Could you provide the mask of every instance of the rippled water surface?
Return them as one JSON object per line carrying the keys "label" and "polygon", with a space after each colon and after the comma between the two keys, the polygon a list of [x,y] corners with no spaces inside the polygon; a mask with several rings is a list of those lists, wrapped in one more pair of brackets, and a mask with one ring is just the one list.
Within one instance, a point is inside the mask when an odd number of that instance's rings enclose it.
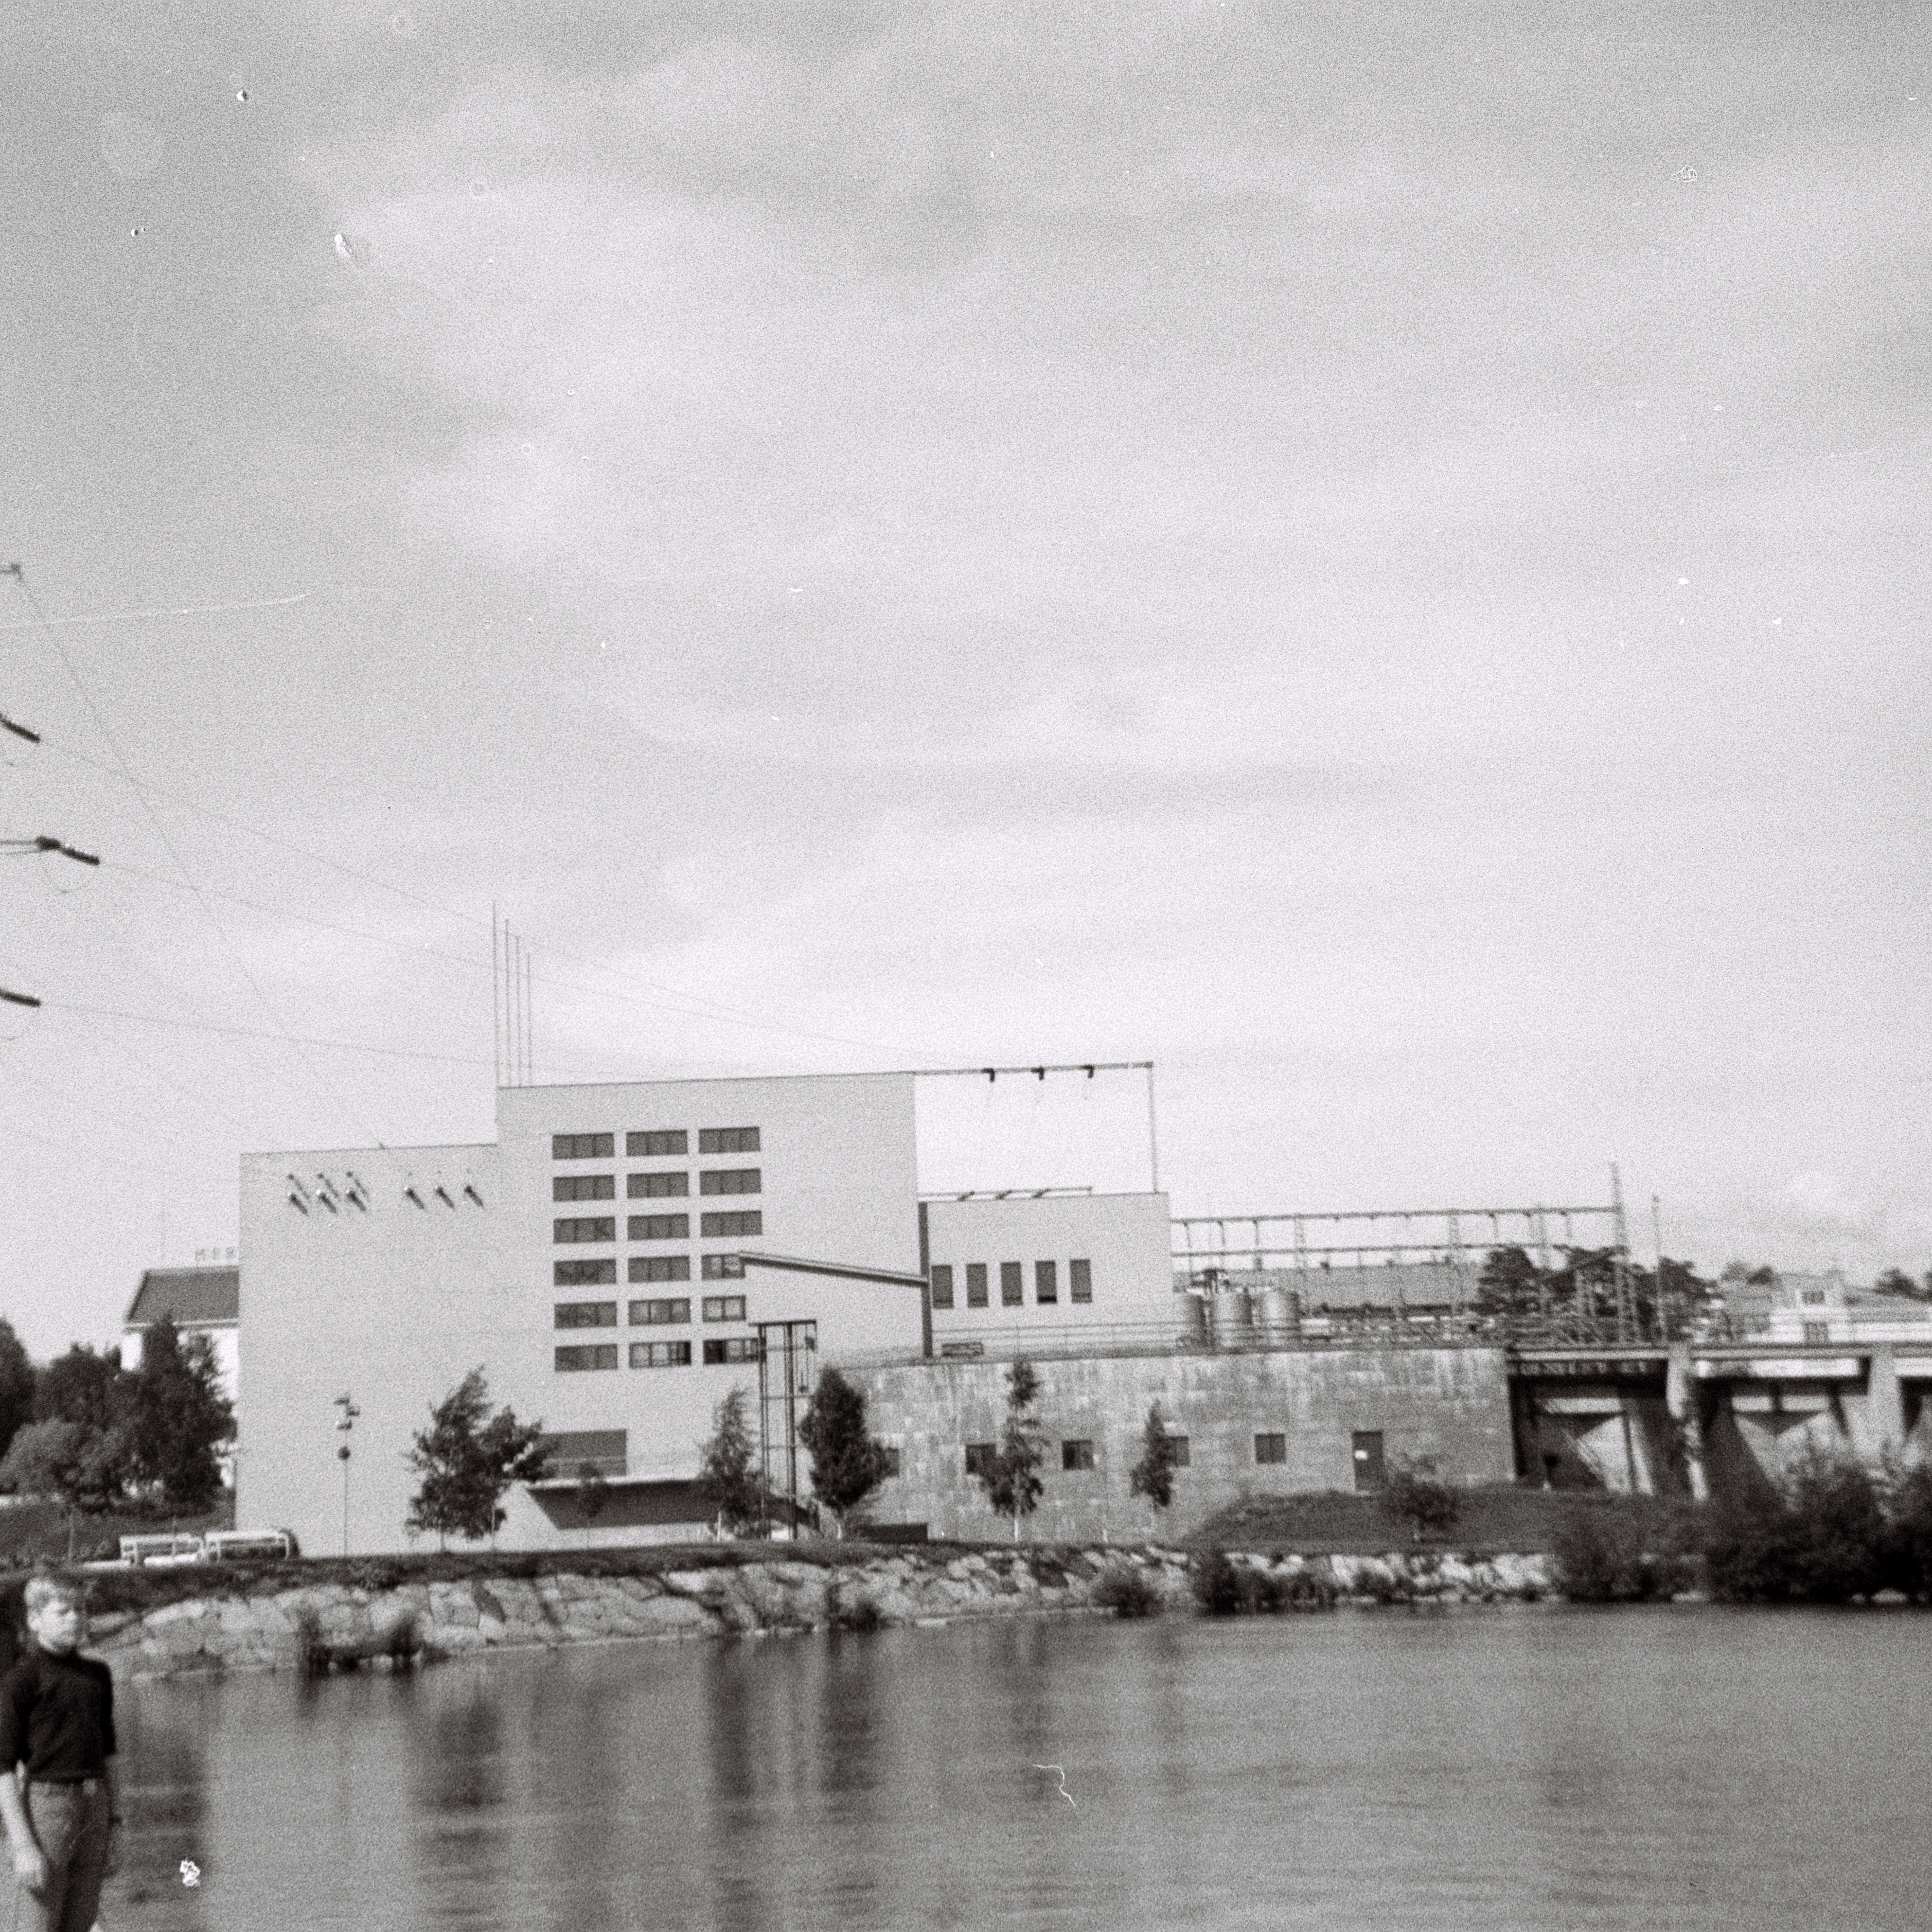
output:
{"label": "rippled water surface", "polygon": [[411,1678],[338,1678],[306,1686],[284,1675],[125,1688],[122,1744],[136,1829],[101,1916],[115,1928],[1895,1928],[1932,1923],[1932,1620],[1911,1614],[1752,1613],[1674,1610],[1354,1612],[1228,1624],[1054,1620],[716,1643],[644,1644],[442,1664]]}

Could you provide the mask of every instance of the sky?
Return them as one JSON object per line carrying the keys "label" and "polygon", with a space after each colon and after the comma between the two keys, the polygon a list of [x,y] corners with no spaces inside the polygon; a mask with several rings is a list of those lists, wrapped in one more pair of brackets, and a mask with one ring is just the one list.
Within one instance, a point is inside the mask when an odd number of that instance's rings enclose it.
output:
{"label": "sky", "polygon": [[[538,1082],[1146,1058],[1156,1062],[1160,1178],[1179,1214],[1602,1202],[1617,1163],[1640,1258],[1652,1238],[1702,1266],[1931,1266],[1924,502],[1932,64],[1911,4],[1125,4],[211,6],[26,2],[0,80],[0,710],[42,740],[0,734],[0,835],[53,835],[102,859],[0,856],[0,985],[45,1004],[0,1006],[0,1307],[37,1354],[113,1336],[142,1270],[233,1244],[242,1151],[491,1137],[493,907],[529,946]],[[1132,1076],[924,1085],[925,1185],[1148,1184],[1145,1091]]]}

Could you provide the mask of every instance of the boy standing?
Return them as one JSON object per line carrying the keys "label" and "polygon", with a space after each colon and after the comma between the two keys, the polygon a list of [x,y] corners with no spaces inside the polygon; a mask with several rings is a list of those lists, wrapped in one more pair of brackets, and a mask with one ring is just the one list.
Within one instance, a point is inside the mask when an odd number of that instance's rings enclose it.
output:
{"label": "boy standing", "polygon": [[103,1881],[114,1860],[112,1829],[122,1823],[115,1788],[112,1678],[106,1664],[76,1654],[85,1626],[85,1610],[77,1588],[64,1579],[34,1577],[24,1587],[26,1620],[32,1640],[21,1660],[0,1684],[0,1805],[18,1887],[15,1932],[87,1932],[94,1923]]}

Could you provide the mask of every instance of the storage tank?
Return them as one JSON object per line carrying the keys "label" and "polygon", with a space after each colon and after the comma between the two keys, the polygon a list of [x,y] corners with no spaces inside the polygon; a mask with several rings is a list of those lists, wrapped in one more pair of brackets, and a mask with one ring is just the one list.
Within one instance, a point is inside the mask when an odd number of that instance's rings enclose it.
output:
{"label": "storage tank", "polygon": [[1205,1297],[1190,1293],[1185,1295],[1180,1330],[1182,1342],[1204,1346],[1209,1340],[1209,1322]]}
{"label": "storage tank", "polygon": [[1292,1328],[1293,1306],[1288,1292],[1278,1287],[1270,1287],[1262,1297],[1262,1320],[1264,1328],[1276,1335],[1286,1334]]}

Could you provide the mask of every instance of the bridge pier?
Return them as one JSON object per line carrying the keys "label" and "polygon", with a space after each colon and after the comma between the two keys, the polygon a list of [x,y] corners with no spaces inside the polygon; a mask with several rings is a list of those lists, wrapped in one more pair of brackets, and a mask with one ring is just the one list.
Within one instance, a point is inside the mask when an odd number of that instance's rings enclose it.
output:
{"label": "bridge pier", "polygon": [[1679,1430],[1685,1458],[1685,1473],[1693,1500],[1700,1502],[1708,1501],[1710,1490],[1705,1462],[1698,1383],[1693,1375],[1690,1344],[1679,1341],[1670,1345],[1666,1370],[1666,1400],[1668,1413]]}
{"label": "bridge pier", "polygon": [[1888,1342],[1870,1344],[1864,1420],[1869,1444],[1859,1446],[1875,1457],[1889,1448],[1902,1448],[1905,1438],[1904,1405],[1894,1348]]}

